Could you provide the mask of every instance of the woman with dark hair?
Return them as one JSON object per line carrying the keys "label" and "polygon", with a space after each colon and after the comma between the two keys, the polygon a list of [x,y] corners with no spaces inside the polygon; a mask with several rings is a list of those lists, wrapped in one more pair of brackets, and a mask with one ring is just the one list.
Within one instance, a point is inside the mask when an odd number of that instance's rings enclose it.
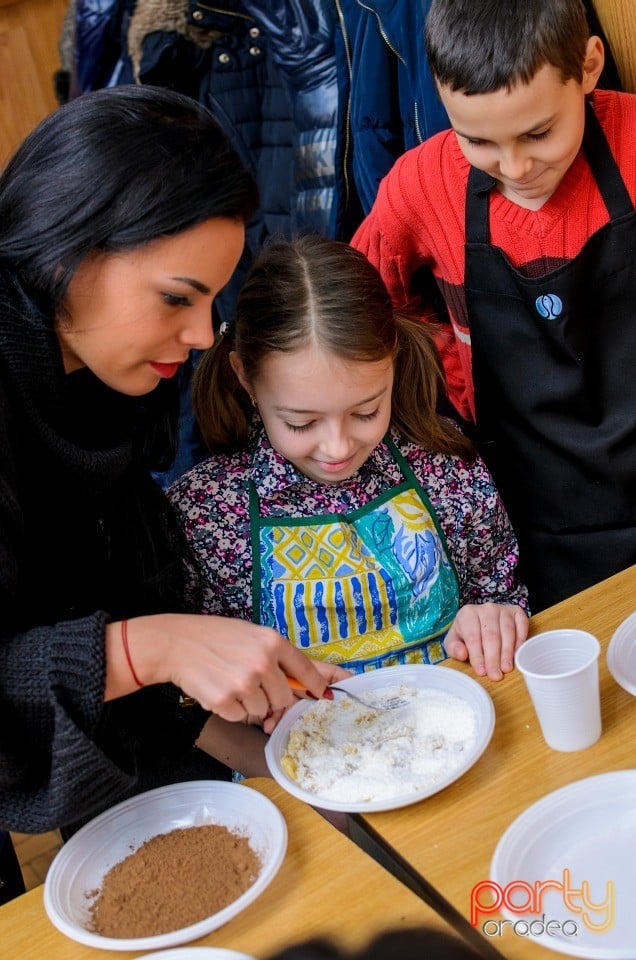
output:
{"label": "woman with dark hair", "polygon": [[341,671],[314,665],[273,630],[236,620],[190,614],[183,596],[188,549],[167,501],[149,472],[167,465],[174,445],[177,373],[192,349],[208,348],[213,340],[211,313],[214,297],[229,279],[243,250],[245,225],[257,205],[256,189],[211,115],[187,97],[148,87],[120,87],[85,95],[53,113],[24,141],[0,178],[0,704],[0,827],[34,833],[56,827],[71,828],[123,798],[165,782],[228,772],[192,747],[210,710],[232,721],[287,706],[293,700],[285,675],[296,676],[317,697]]}

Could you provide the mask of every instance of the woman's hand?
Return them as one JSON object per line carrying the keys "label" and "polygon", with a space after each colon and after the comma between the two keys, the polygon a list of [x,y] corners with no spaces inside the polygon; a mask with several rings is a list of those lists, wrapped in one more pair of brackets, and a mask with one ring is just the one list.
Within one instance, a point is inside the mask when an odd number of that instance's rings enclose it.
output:
{"label": "woman's hand", "polygon": [[[312,663],[323,677],[328,685],[353,675],[352,672],[338,666],[325,662],[312,659]],[[278,710],[273,711],[263,719],[262,726],[263,731],[267,734],[270,735],[288,708],[283,708]],[[296,692],[295,699],[303,699],[300,693]]]}
{"label": "woman's hand", "polygon": [[528,636],[528,618],[524,610],[518,605],[488,602],[483,604],[470,604],[462,607],[444,641],[445,650],[449,656],[461,661],[468,660],[478,676],[487,676],[492,680],[501,680],[504,674],[512,671],[514,663],[514,652]]}
{"label": "woman's hand", "polygon": [[[348,675],[342,668],[312,660],[295,648],[275,630],[242,620],[204,615],[161,614],[129,620],[127,630],[130,657],[136,675],[144,685],[171,681],[186,694],[196,699],[203,707],[228,720],[242,720],[248,715],[263,717],[294,703],[294,695],[287,682],[287,676],[295,677],[314,697],[321,698],[327,684]],[[112,699],[137,689],[127,662],[121,636],[121,622],[108,624],[106,636],[107,677],[105,698]]]}

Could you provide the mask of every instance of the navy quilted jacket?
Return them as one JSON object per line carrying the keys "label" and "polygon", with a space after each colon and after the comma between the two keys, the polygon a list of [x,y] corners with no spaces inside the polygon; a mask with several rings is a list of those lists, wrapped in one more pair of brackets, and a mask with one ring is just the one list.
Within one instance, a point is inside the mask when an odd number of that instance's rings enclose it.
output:
{"label": "navy quilted jacket", "polygon": [[181,16],[160,15],[157,0],[77,0],[74,74],[71,87],[73,96],[101,86],[138,82],[176,88],[209,107],[227,133],[240,156],[257,181],[261,197],[261,214],[248,230],[248,246],[255,252],[266,235],[310,229],[328,235],[333,200],[337,97],[337,82],[334,45],[335,9],[331,0],[319,0],[309,4],[288,0],[226,0],[212,4],[194,0],[165,4],[181,11]]}
{"label": "navy quilted jacket", "polygon": [[341,29],[336,36],[340,101],[339,114],[341,123],[348,118],[349,135],[345,136],[341,127],[338,141],[337,168],[347,172],[347,195],[338,195],[339,207],[334,216],[342,223],[343,239],[348,239],[373,204],[380,181],[404,152],[450,124],[439,98],[427,63],[424,44],[424,24],[431,0],[335,0],[340,11]]}

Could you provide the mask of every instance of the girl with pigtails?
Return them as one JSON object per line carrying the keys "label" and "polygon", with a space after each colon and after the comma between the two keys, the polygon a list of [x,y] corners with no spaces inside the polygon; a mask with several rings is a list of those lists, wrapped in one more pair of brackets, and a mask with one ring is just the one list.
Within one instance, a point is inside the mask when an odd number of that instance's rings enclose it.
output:
{"label": "girl with pigtails", "polygon": [[[235,321],[224,329],[198,367],[194,389],[194,409],[212,456],[179,479],[168,491],[194,552],[203,586],[203,612],[243,618],[272,627],[309,655],[358,672],[400,663],[436,663],[448,656],[469,662],[477,675],[497,680],[512,670],[514,651],[527,634],[527,593],[516,577],[517,545],[507,515],[487,470],[462,432],[436,410],[443,376],[430,333],[421,323],[395,314],[382,279],[364,255],[343,243],[310,235],[269,242],[254,262],[238,301]],[[222,729],[237,727],[212,717],[204,733],[204,748],[250,775],[264,772],[258,749],[262,731],[242,729],[240,750],[229,747]],[[254,765],[248,759],[247,738],[255,741]],[[277,717],[269,717],[263,727],[270,731]]]}

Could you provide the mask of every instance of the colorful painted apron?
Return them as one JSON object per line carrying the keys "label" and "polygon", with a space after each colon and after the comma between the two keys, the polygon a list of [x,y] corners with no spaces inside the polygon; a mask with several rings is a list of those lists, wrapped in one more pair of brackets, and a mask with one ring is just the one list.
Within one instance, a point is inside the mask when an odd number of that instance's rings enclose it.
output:
{"label": "colorful painted apron", "polygon": [[384,438],[405,479],[363,507],[344,514],[327,514],[308,518],[262,517],[255,485],[250,482],[250,506],[253,565],[253,620],[274,628],[311,657],[345,665],[355,673],[401,663],[434,663],[446,658],[442,642],[459,609],[459,583],[440,524],[426,494],[408,464],[391,440]]}

